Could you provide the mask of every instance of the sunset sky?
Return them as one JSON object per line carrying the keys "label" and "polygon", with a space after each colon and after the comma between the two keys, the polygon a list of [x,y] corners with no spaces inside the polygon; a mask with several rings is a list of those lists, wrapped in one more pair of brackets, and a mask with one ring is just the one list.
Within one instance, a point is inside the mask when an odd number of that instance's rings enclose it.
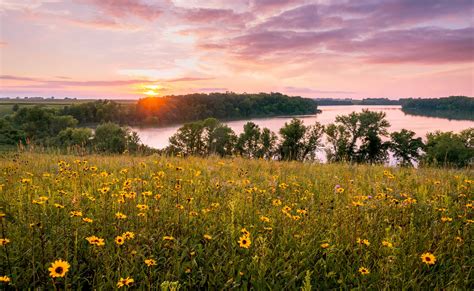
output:
{"label": "sunset sky", "polygon": [[453,95],[474,96],[474,5],[472,0],[387,0],[330,1],[292,0],[46,0],[0,0],[0,96],[26,96],[135,99],[148,95],[163,95],[199,92],[278,92],[309,97],[363,98],[370,97],[439,97]]}

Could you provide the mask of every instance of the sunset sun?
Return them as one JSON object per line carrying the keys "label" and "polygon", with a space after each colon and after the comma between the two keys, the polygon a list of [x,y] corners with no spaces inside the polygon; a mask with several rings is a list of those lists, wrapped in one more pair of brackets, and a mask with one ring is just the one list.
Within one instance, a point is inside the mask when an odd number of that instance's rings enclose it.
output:
{"label": "sunset sun", "polygon": [[160,95],[160,92],[162,88],[162,86],[158,85],[144,85],[142,88],[142,94],[146,95],[148,97],[156,97]]}

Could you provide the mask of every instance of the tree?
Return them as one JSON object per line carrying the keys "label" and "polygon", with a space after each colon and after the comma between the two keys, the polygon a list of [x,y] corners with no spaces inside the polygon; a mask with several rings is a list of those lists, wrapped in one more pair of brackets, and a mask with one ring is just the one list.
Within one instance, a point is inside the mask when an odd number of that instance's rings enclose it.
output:
{"label": "tree", "polygon": [[289,123],[285,123],[284,127],[280,129],[280,133],[282,141],[279,147],[280,157],[283,160],[298,160],[302,161],[308,159],[313,159],[315,156],[315,151],[320,144],[320,140],[322,136],[324,127],[317,122],[313,125],[309,126],[305,126],[301,120],[295,118]]}
{"label": "tree", "polygon": [[102,152],[119,153],[123,153],[127,147],[127,140],[128,134],[127,130],[114,123],[104,123],[98,126],[95,131],[94,144],[97,150]]}
{"label": "tree", "polygon": [[451,132],[442,132],[438,131],[427,135],[427,141],[425,149],[426,153],[424,160],[425,163],[435,165],[462,167],[472,165],[474,161],[474,148],[472,144],[474,128],[465,130],[458,134]]}
{"label": "tree", "polygon": [[391,140],[390,144],[390,148],[401,166],[413,166],[413,162],[417,162],[420,158],[421,154],[421,150],[424,146],[423,142],[421,138],[414,138],[415,132],[404,129],[398,132],[394,132],[390,134]]}
{"label": "tree", "polygon": [[276,146],[277,138],[276,134],[267,128],[264,128],[261,133],[260,137],[260,141],[261,145],[257,155],[257,157],[261,158],[270,159],[274,157],[275,151]]}
{"label": "tree", "polygon": [[182,153],[186,155],[205,155],[218,154],[222,156],[231,155],[237,138],[234,132],[226,125],[213,118],[209,118],[205,120],[185,124],[169,139],[170,145],[167,151]]}
{"label": "tree", "polygon": [[236,144],[236,152],[242,156],[249,158],[262,158],[269,159],[273,157],[275,151],[275,147],[277,139],[276,135],[271,131],[267,128],[260,129],[258,125],[252,122],[247,122],[244,126],[244,131],[240,134]]}
{"label": "tree", "polygon": [[348,153],[349,142],[350,134],[348,130],[344,126],[340,124],[336,125],[337,124],[330,124],[325,127],[325,131],[328,144],[328,146],[326,149],[326,155],[328,162],[340,162],[349,160]]}
{"label": "tree", "polygon": [[241,155],[248,158],[254,158],[258,156],[259,152],[259,145],[261,133],[260,129],[258,125],[252,122],[247,122],[243,128],[243,133],[240,134],[236,145],[236,151]]}
{"label": "tree", "polygon": [[333,160],[337,161],[346,160],[358,162],[378,163],[386,160],[389,143],[383,142],[382,137],[388,135],[387,129],[391,124],[385,119],[386,115],[384,112],[376,112],[365,109],[359,113],[353,112],[348,115],[337,116],[334,126],[330,126],[326,133],[328,133],[329,141],[332,147],[329,150],[329,160]]}
{"label": "tree", "polygon": [[87,128],[67,128],[62,130],[55,139],[55,144],[60,147],[78,146],[85,147],[90,145],[93,134],[91,129]]}

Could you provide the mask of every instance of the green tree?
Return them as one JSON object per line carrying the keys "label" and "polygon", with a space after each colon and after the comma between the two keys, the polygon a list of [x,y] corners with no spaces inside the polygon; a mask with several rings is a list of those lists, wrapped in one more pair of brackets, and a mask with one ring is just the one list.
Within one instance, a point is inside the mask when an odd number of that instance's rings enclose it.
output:
{"label": "green tree", "polygon": [[205,155],[218,154],[222,156],[231,155],[234,149],[235,143],[237,138],[234,132],[227,125],[223,124],[214,118],[209,118],[205,120],[185,124],[169,139],[170,145],[167,151],[182,153],[186,155]]}
{"label": "green tree", "polygon": [[425,163],[435,165],[461,167],[467,166],[473,164],[474,156],[474,148],[472,143],[474,128],[465,130],[458,134],[451,132],[442,132],[438,131],[427,135],[427,141],[425,149],[426,154],[424,160]]}
{"label": "green tree", "polygon": [[349,160],[348,154],[349,150],[349,140],[351,136],[346,127],[340,124],[330,124],[325,127],[326,138],[328,145],[326,149],[326,155],[328,162],[340,162]]}
{"label": "green tree", "polygon": [[127,143],[128,131],[116,124],[108,122],[108,123],[101,124],[95,129],[94,144],[96,149],[101,152],[118,153],[123,153],[127,147]]}
{"label": "green tree", "polygon": [[330,126],[326,132],[331,146],[329,149],[329,160],[336,160],[334,161],[347,160],[362,163],[378,163],[386,160],[389,143],[382,140],[383,137],[388,135],[389,122],[385,119],[386,115],[384,112],[376,112],[365,109],[359,113],[353,112],[348,115],[337,116],[334,127]]}
{"label": "green tree", "polygon": [[309,126],[305,126],[301,120],[295,118],[289,123],[285,123],[284,127],[280,129],[280,133],[282,141],[279,147],[280,158],[283,160],[298,160],[302,161],[308,159],[313,159],[316,153],[315,152],[320,143],[324,128],[322,125],[317,122],[313,125]]}
{"label": "green tree", "polygon": [[423,142],[421,138],[414,138],[415,132],[404,129],[398,132],[394,132],[390,134],[391,140],[390,144],[390,148],[394,155],[402,166],[413,166],[413,162],[418,162],[420,158],[422,150],[424,146]]}
{"label": "green tree", "polygon": [[67,128],[61,131],[60,131],[58,135],[55,139],[55,144],[60,147],[78,146],[85,147],[90,145],[93,134],[92,130],[88,128]]}

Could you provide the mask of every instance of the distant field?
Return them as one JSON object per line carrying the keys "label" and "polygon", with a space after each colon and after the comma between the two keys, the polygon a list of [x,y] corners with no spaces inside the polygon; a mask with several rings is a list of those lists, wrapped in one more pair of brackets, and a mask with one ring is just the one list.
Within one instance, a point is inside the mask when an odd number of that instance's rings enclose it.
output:
{"label": "distant field", "polygon": [[[66,106],[79,103],[92,102],[97,100],[95,99],[48,99],[42,100],[16,99],[4,100],[0,99],[0,117],[2,117],[13,112],[13,107],[16,103],[21,107],[43,106],[44,107],[60,109]],[[136,102],[136,100],[113,100],[116,102],[123,104],[128,104]]]}

